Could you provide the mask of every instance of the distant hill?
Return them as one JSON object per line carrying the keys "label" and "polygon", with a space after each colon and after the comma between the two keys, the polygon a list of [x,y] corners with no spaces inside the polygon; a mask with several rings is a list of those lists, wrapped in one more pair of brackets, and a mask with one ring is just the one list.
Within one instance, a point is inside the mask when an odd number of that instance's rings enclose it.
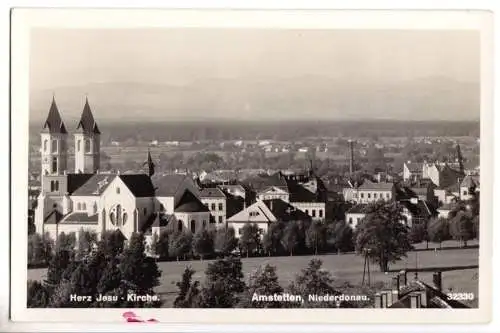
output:
{"label": "distant hill", "polygon": [[457,82],[443,77],[433,77],[382,86],[374,82],[366,82],[360,85],[350,86],[341,80],[320,76],[304,76],[292,78],[215,79],[203,79],[184,86],[122,82],[92,83],[82,86],[59,87],[53,90],[32,91],[30,97],[31,117],[33,121],[42,121],[49,107],[53,91],[65,121],[70,122],[76,121],[83,107],[86,93],[97,118],[102,121],[117,119],[124,120],[152,120],[227,119],[343,119],[348,120],[371,119],[420,120],[479,120],[479,84]]}

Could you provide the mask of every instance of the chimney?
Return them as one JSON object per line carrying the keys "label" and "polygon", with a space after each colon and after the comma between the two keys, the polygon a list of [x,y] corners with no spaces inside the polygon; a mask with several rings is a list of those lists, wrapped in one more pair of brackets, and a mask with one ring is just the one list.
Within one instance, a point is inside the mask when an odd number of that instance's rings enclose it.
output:
{"label": "chimney", "polygon": [[384,293],[386,296],[386,307],[390,307],[395,301],[393,299],[393,291],[389,289],[390,290],[385,290]]}
{"label": "chimney", "polygon": [[388,295],[386,291],[382,291],[384,292],[381,292],[381,307],[383,308],[387,308],[388,304]]}
{"label": "chimney", "polygon": [[354,165],[354,154],[353,141],[351,140],[349,140],[349,172],[352,177],[353,171]]}
{"label": "chimney", "polygon": [[377,308],[382,308],[381,298],[381,294],[380,293],[376,293],[375,296],[375,302],[374,307]]}
{"label": "chimney", "polygon": [[413,293],[411,294],[410,295],[410,306],[412,309],[415,308],[420,308],[420,293]]}
{"label": "chimney", "polygon": [[399,298],[400,282],[398,276],[396,276],[392,278],[392,303],[398,302]]}
{"label": "chimney", "polygon": [[407,272],[404,270],[403,270],[398,274],[399,282],[399,286],[400,288],[406,286],[407,284]]}
{"label": "chimney", "polygon": [[442,272],[440,271],[438,271],[433,273],[433,283],[436,289],[440,291],[442,291]]}

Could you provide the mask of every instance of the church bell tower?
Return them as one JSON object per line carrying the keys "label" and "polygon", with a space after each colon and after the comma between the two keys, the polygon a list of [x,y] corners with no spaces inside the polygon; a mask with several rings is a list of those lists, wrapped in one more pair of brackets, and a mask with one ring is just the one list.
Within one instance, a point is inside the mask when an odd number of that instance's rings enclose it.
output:
{"label": "church bell tower", "polygon": [[41,148],[42,176],[54,176],[63,175],[67,169],[67,131],[56,104],[54,96],[53,97],[49,112],[41,133]]}
{"label": "church bell tower", "polygon": [[75,173],[95,173],[98,171],[100,163],[100,132],[96,122],[95,122],[87,97],[86,99],[81,118],[78,124],[76,132],[74,135],[75,147]]}

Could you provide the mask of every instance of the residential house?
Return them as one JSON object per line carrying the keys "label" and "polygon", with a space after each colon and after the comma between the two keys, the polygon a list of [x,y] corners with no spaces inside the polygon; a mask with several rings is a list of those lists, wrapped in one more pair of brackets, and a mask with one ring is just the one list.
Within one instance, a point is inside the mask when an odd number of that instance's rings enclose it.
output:
{"label": "residential house", "polygon": [[226,196],[222,190],[218,188],[203,188],[200,192],[199,196],[201,201],[210,211],[213,223],[215,223],[217,227],[224,226],[225,228],[226,218],[226,212],[227,200]]}
{"label": "residential house", "polygon": [[271,223],[275,223],[279,221],[285,222],[292,221],[302,221],[312,219],[308,215],[286,202],[280,199],[273,199],[269,200],[258,200],[238,213],[227,219],[227,226],[234,228],[237,239],[241,236],[244,225],[248,223],[256,224],[262,237],[266,233]]}

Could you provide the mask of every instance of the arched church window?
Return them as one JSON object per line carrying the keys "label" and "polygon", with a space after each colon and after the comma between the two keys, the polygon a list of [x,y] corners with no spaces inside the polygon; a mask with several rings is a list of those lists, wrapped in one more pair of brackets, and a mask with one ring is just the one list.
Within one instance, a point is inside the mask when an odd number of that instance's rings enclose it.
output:
{"label": "arched church window", "polygon": [[52,153],[56,153],[57,151],[57,140],[52,140],[51,147],[51,151]]}
{"label": "arched church window", "polygon": [[98,210],[97,202],[94,202],[93,208],[94,214],[97,214]]}
{"label": "arched church window", "polygon": [[196,229],[196,224],[195,220],[191,220],[190,227],[192,233],[195,233]]}
{"label": "arched church window", "polygon": [[77,206],[77,210],[80,210],[78,211],[82,210],[81,202],[80,204],[78,201]]}
{"label": "arched church window", "polygon": [[178,223],[178,230],[179,232],[182,231],[183,227],[183,223],[182,220],[179,220]]}
{"label": "arched church window", "polygon": [[120,189],[118,186],[116,189],[116,194],[120,194]]}
{"label": "arched church window", "polygon": [[53,157],[52,162],[52,173],[57,173],[57,157]]}
{"label": "arched church window", "polygon": [[121,205],[118,204],[116,207],[116,220],[117,220],[116,224],[117,226],[121,226],[122,224],[122,210]]}
{"label": "arched church window", "polygon": [[78,140],[77,143],[77,151],[80,152],[81,148],[81,140]]}
{"label": "arched church window", "polygon": [[125,211],[123,214],[123,221],[122,225],[125,225],[127,221],[128,217],[128,215]]}
{"label": "arched church window", "polygon": [[86,210],[86,203],[82,203],[82,210]]}
{"label": "arched church window", "polygon": [[55,191],[55,185],[54,181],[51,181],[50,184],[50,190],[51,192]]}
{"label": "arched church window", "polygon": [[85,151],[86,153],[90,153],[91,151],[91,143],[89,139],[85,139]]}

